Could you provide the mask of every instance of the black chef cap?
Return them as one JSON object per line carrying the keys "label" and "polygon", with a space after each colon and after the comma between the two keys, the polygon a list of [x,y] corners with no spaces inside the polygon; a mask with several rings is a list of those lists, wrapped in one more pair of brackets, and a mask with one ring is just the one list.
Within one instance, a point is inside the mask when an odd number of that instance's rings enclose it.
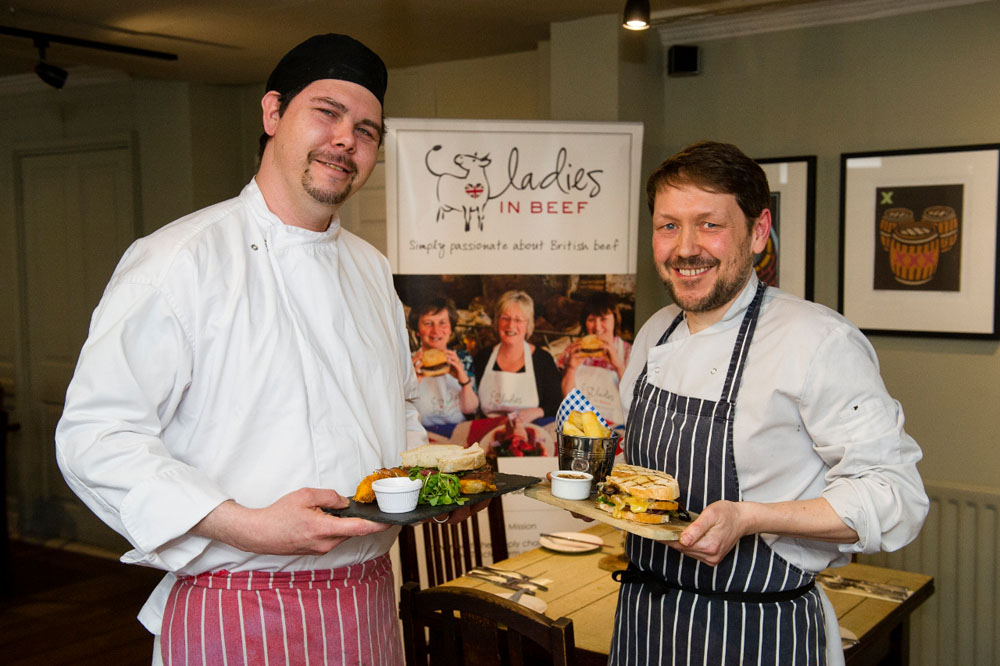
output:
{"label": "black chef cap", "polygon": [[316,80],[333,79],[353,82],[366,88],[383,104],[387,83],[387,70],[381,58],[362,43],[346,35],[330,34],[313,36],[290,50],[279,62],[267,80],[266,91],[276,91],[282,95],[299,90]]}

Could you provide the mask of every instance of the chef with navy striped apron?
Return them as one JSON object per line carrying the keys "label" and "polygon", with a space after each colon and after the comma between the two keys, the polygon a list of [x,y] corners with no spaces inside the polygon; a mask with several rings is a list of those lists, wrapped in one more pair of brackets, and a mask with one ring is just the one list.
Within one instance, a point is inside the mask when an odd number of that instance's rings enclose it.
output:
{"label": "chef with navy striped apron", "polygon": [[[659,542],[627,534],[628,568],[613,575],[621,583],[609,664],[789,664],[826,664],[824,618],[819,590],[814,586],[813,575],[794,566],[775,553],[759,535],[745,535],[716,567],[708,566]],[[665,471],[675,476],[681,491],[680,500],[686,508],[697,513],[716,500],[740,501],[742,495],[733,452],[733,436],[736,399],[766,286],[761,282],[742,322],[731,357],[722,393],[716,402],[676,394],[649,384],[644,368],[635,384],[626,434],[626,458],[630,463]],[[680,313],[657,343],[663,345],[683,319]]]}

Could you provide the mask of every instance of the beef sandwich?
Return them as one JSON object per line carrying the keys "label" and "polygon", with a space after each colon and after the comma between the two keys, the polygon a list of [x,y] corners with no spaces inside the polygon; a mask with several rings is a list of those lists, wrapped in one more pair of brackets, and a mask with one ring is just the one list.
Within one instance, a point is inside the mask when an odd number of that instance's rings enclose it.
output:
{"label": "beef sandwich", "polygon": [[599,357],[604,355],[604,347],[601,341],[597,335],[590,334],[581,338],[579,350],[581,354],[587,357]]}
{"label": "beef sandwich", "polygon": [[423,350],[421,357],[421,374],[426,377],[432,377],[449,373],[450,368],[447,357],[444,351],[434,348]]}
{"label": "beef sandwich", "polygon": [[687,519],[687,514],[678,503],[679,489],[676,479],[672,476],[663,472],[633,465],[617,463],[604,482],[598,483],[597,507],[611,514],[616,518],[648,524],[662,524],[674,519]]}
{"label": "beef sandwich", "polygon": [[475,494],[497,489],[494,483],[495,473],[486,460],[485,453],[478,443],[466,447],[450,444],[428,444],[402,452],[402,467],[406,469],[418,467],[428,472],[436,471],[456,475],[459,479],[462,494]]}

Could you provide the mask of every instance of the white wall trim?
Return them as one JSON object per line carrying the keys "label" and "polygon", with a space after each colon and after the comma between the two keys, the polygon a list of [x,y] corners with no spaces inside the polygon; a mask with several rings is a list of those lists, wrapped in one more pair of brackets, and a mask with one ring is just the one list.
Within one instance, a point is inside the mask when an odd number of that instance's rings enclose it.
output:
{"label": "white wall trim", "polygon": [[661,43],[665,48],[679,43],[714,40],[747,35],[874,19],[989,1],[994,0],[819,0],[799,4],[748,9],[742,12],[726,11],[675,16],[653,14],[652,24],[659,34]]}

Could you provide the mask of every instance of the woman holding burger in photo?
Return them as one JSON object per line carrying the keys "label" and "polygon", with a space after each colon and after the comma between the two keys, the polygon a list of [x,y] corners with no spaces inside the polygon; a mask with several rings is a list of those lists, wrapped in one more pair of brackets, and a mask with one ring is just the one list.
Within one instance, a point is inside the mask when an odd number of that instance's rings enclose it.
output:
{"label": "woman holding burger in photo", "polygon": [[581,332],[587,334],[569,345],[557,363],[564,370],[561,385],[564,396],[577,387],[590,400],[605,419],[617,424],[622,423],[624,418],[618,388],[620,378],[624,372],[631,348],[630,344],[619,337],[620,327],[620,313],[609,295],[605,293],[595,293],[586,300],[580,316]]}
{"label": "woman holding burger in photo", "polygon": [[475,358],[476,375],[479,381],[479,394],[481,411],[489,417],[507,413],[517,428],[544,416],[554,417],[562,398],[559,372],[551,355],[544,349],[527,342],[534,330],[534,302],[528,294],[522,291],[508,291],[501,296],[496,305],[494,319],[500,342],[491,348],[482,350]]}
{"label": "woman holding burger in photo", "polygon": [[410,310],[409,323],[421,346],[412,355],[413,365],[420,383],[416,404],[423,426],[452,425],[463,421],[475,414],[479,406],[471,356],[464,350],[456,351],[448,348],[457,320],[456,308],[450,299],[437,298],[416,305]]}

